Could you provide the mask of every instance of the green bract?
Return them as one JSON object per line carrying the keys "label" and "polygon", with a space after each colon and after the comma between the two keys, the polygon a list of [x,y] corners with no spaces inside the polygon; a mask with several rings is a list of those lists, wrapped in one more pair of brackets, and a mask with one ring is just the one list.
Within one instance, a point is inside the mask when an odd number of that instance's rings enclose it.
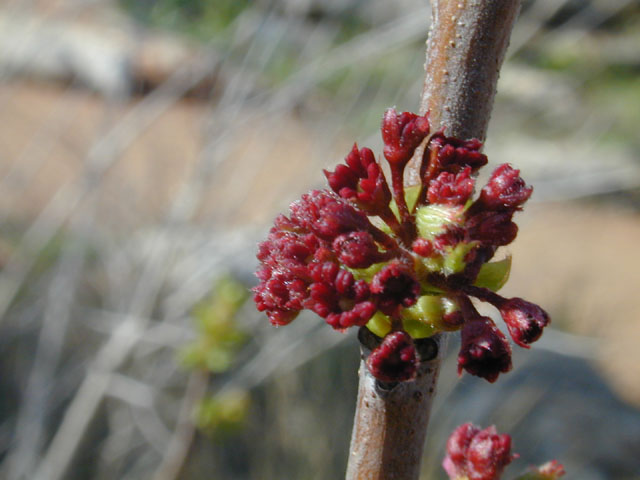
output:
{"label": "green bract", "polygon": [[475,286],[487,288],[495,292],[501,289],[507,282],[510,274],[511,266],[511,256],[509,256],[504,259],[499,261],[483,264],[474,284]]}

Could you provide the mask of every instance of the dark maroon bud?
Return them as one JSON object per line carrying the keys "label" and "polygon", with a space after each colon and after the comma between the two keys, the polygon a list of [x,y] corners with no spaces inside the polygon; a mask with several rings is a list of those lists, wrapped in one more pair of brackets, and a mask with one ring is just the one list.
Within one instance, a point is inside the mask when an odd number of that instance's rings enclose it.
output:
{"label": "dark maroon bud", "polygon": [[354,144],[351,152],[345,159],[347,166],[356,174],[358,178],[362,178],[366,177],[369,165],[376,164],[375,156],[371,149],[365,147],[359,150],[358,151],[357,144]]}
{"label": "dark maroon bud", "polygon": [[456,310],[456,311],[445,313],[442,316],[441,322],[445,331],[454,330],[459,329],[464,323],[464,318],[463,314],[460,310]]}
{"label": "dark maroon bud", "polygon": [[266,311],[271,323],[275,325],[284,325],[290,323],[303,308],[303,303],[307,295],[307,285],[304,281],[284,272],[267,272],[263,270],[259,276],[265,279],[257,286],[253,289],[254,293],[254,300],[259,311]]}
{"label": "dark maroon bud", "polygon": [[357,280],[353,285],[352,292],[353,290],[353,301],[360,302],[364,300],[369,298],[371,294],[370,291],[369,284],[364,280]]}
{"label": "dark maroon bud", "polygon": [[482,190],[478,202],[487,209],[492,210],[515,210],[520,208],[528,199],[532,195],[533,188],[526,186],[525,182],[519,175],[519,170],[514,169],[508,164],[502,164],[493,172],[487,184]]}
{"label": "dark maroon bud", "polygon": [[445,231],[434,238],[433,243],[435,249],[440,251],[444,251],[448,247],[452,247],[463,241],[465,237],[465,230],[457,226],[453,225],[449,225]]}
{"label": "dark maroon bud", "polygon": [[367,232],[360,231],[341,235],[336,238],[333,242],[333,247],[338,256],[339,261],[351,268],[366,268],[381,261],[384,257],[379,250],[371,235]]}
{"label": "dark maroon bud", "polygon": [[529,348],[529,345],[539,339],[542,334],[544,328],[550,323],[550,319],[548,315],[542,308],[535,304],[516,297],[505,301],[499,308],[501,315],[507,326],[510,334],[515,343],[525,348]]}
{"label": "dark maroon bud", "polygon": [[393,108],[387,110],[383,116],[382,127],[382,136],[384,144],[383,154],[390,164],[399,165],[404,165],[410,160],[415,150],[429,133],[429,123],[427,115],[421,116],[412,113],[406,112],[399,114]]}
{"label": "dark maroon bud", "polygon": [[368,148],[358,149],[357,144],[354,144],[351,151],[345,159],[346,165],[341,164],[337,166],[335,172],[323,171],[332,190],[344,198],[355,198],[357,194],[357,188],[359,180],[367,176],[367,168],[371,163],[375,163],[375,158],[372,151]]}
{"label": "dark maroon bud", "polygon": [[429,149],[437,160],[439,168],[449,171],[456,172],[466,167],[470,167],[474,171],[487,164],[488,160],[486,156],[480,152],[482,144],[479,140],[473,139],[465,141],[452,137],[446,137],[441,131],[432,136],[429,143]]}
{"label": "dark maroon bud", "polygon": [[332,190],[341,197],[347,199],[355,198],[357,194],[357,186],[359,179],[355,172],[346,165],[338,164],[334,172],[324,171],[325,175]]}
{"label": "dark maroon bud", "polygon": [[388,209],[391,198],[391,193],[388,185],[381,168],[378,163],[371,163],[367,168],[366,176],[362,178],[358,184],[360,190],[357,194],[357,198],[361,206],[373,214]]}
{"label": "dark maroon bud", "polygon": [[462,328],[461,335],[461,347],[458,356],[458,373],[460,374],[463,369],[472,375],[483,378],[492,383],[496,381],[500,373],[507,373],[511,368],[511,349],[504,334],[498,329],[490,318],[479,316],[466,321]]}
{"label": "dark maroon bud", "polygon": [[[311,242],[306,236],[284,231],[273,229],[269,235],[267,240],[261,243],[258,248],[257,258],[265,265],[280,269],[285,265],[287,270],[292,271],[299,267],[305,270],[305,261],[314,254],[314,250],[318,248],[318,243]],[[304,275],[304,271],[296,271],[295,274]]]}
{"label": "dark maroon bud", "polygon": [[471,167],[467,167],[457,174],[447,172],[443,172],[430,183],[427,194],[427,198],[430,203],[453,205],[464,205],[471,196],[473,192],[475,182],[471,175]]}
{"label": "dark maroon bud", "polygon": [[416,302],[417,297],[420,293],[420,285],[411,269],[397,261],[392,261],[373,277],[370,288],[378,302],[378,306],[381,311],[388,315],[393,315],[399,308],[411,306]]}
{"label": "dark maroon bud", "polygon": [[518,231],[518,227],[512,220],[513,212],[505,211],[482,210],[468,218],[465,224],[469,238],[473,240],[479,241],[485,245],[502,246],[510,244],[516,238]]}
{"label": "dark maroon bud", "polygon": [[383,382],[401,382],[410,380],[414,378],[417,370],[417,359],[415,347],[411,338],[406,332],[401,331],[398,331],[387,334],[382,342],[369,356],[367,360],[367,366],[372,375],[377,379]]}
{"label": "dark maroon bud", "polygon": [[470,423],[466,423],[454,430],[447,443],[447,454],[443,462],[443,466],[451,480],[498,480],[501,476],[505,467],[518,455],[511,454],[511,437],[506,434],[499,435],[494,426],[482,430]]}

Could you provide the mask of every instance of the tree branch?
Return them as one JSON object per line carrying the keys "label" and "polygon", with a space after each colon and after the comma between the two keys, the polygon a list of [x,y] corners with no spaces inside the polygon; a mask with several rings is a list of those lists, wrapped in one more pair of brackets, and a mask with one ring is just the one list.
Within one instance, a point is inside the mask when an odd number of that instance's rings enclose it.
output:
{"label": "tree branch", "polygon": [[520,8],[520,0],[432,0],[432,24],[427,47],[425,80],[420,107],[420,113],[430,112],[430,119],[433,131],[446,127],[446,134],[463,139],[477,138],[484,141],[492,109],[499,73],[507,48],[512,28]]}
{"label": "tree branch", "polygon": [[[420,113],[430,112],[432,132],[446,127],[446,134],[464,139],[476,138],[485,140],[500,68],[504,58],[512,28],[520,8],[520,0],[432,0],[432,26],[427,44],[426,77],[420,105]],[[359,388],[346,480],[415,480],[419,478],[421,457],[441,359],[445,345],[444,336],[436,335],[431,340],[432,346],[425,340],[416,341],[421,360],[416,381],[384,386],[371,375],[365,364],[367,356],[375,346],[364,326],[359,335],[362,346],[362,357],[359,373]],[[420,163],[412,161],[413,167],[408,176],[408,184],[420,183],[416,165]]]}

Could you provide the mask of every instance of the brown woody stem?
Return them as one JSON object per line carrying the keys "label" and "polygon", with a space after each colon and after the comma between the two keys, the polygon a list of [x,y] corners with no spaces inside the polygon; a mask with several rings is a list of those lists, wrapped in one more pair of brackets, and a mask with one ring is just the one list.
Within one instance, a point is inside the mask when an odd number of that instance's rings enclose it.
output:
{"label": "brown woody stem", "polygon": [[361,360],[359,374],[360,378],[355,420],[351,440],[349,461],[346,476],[346,480],[393,480],[409,480],[418,478],[421,458],[430,413],[431,403],[434,395],[444,339],[440,335],[416,341],[416,348],[421,359],[416,378],[412,381],[393,384],[383,384],[372,376],[365,363],[368,356],[379,340],[363,326],[359,334],[361,345]]}
{"label": "brown woody stem", "polygon": [[499,72],[506,52],[512,28],[520,8],[520,0],[432,0],[432,24],[427,47],[426,73],[420,109],[421,115],[429,110],[432,132],[446,126],[446,134],[463,139],[477,138],[484,141],[493,104]]}
{"label": "brown woody stem", "polygon": [[[432,132],[446,127],[446,134],[463,139],[485,139],[493,103],[499,71],[506,52],[511,31],[520,7],[520,0],[432,0],[432,25],[427,46],[426,74],[420,109],[421,115],[429,111]],[[444,344],[443,338],[436,334],[437,355],[434,359],[421,361],[416,380],[392,385],[381,385],[368,371],[365,363],[371,347],[364,342],[359,374],[359,388],[346,480],[415,480],[419,478],[420,462]],[[411,161],[408,182],[419,185],[419,162]]]}

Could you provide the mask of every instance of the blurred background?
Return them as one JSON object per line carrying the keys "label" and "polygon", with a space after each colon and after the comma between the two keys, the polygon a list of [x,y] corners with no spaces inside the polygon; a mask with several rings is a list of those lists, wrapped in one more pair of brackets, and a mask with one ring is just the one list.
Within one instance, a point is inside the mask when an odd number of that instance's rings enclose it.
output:
{"label": "blurred background", "polygon": [[[380,151],[379,122],[385,107],[415,111],[419,101],[430,12],[427,0],[0,0],[0,479],[333,479],[344,477],[357,384],[358,349],[354,332],[337,334],[312,315],[303,315],[287,328],[276,329],[246,301],[254,281],[256,243],[263,238],[273,218],[308,189],[324,186],[321,170],[339,163],[354,141]],[[640,274],[640,76],[640,0],[525,0],[500,80],[485,150],[493,164],[513,162],[536,190],[527,211],[519,214],[520,236],[510,248],[514,270],[504,293],[540,303],[553,317],[553,326],[529,352],[515,351],[514,370],[493,385],[455,372],[456,339],[443,368],[423,466],[423,479],[445,479],[440,465],[447,435],[465,420],[512,434],[519,458],[510,469],[511,475],[555,457],[565,464],[568,479],[640,479]]]}

